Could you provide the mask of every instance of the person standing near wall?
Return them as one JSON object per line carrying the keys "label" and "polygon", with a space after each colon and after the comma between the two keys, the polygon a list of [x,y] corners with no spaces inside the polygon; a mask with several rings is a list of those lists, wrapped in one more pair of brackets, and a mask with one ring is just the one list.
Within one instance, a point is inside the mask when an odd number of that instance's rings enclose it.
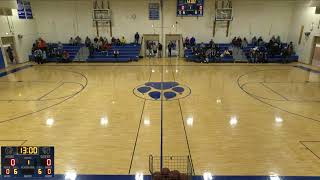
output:
{"label": "person standing near wall", "polygon": [[138,44],[139,44],[139,42],[140,36],[138,32],[136,32],[135,37],[135,43]]}
{"label": "person standing near wall", "polygon": [[158,43],[158,57],[161,58],[162,58],[162,53],[163,47],[161,43]]}
{"label": "person standing near wall", "polygon": [[7,53],[11,63],[13,64],[14,60],[13,48],[12,50],[11,46],[9,46],[6,51],[7,51]]}
{"label": "person standing near wall", "polygon": [[168,56],[171,57],[172,53],[172,46],[173,46],[172,42],[169,42],[168,47]]}

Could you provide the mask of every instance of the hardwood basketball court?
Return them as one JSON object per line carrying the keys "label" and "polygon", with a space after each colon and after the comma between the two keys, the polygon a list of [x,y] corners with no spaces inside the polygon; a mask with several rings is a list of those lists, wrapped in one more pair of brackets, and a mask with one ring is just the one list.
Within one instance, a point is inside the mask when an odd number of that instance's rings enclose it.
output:
{"label": "hardwood basketball court", "polygon": [[[55,174],[62,174],[73,170],[78,174],[134,174],[138,172],[149,173],[148,155],[160,155],[161,139],[162,134],[163,154],[176,156],[183,155],[190,155],[196,175],[201,175],[205,172],[210,172],[214,175],[238,175],[249,176],[253,175],[314,176],[319,174],[320,138],[320,113],[320,72],[298,64],[279,65],[263,64],[205,64],[187,63],[180,59],[147,59],[126,64],[92,64],[74,63],[70,64],[22,65],[23,69],[2,75],[0,82],[1,93],[0,98],[0,146],[38,145],[55,147]],[[148,82],[177,82],[184,91],[173,98],[149,99],[147,92],[139,94],[136,90]],[[166,91],[174,92],[170,86]]]}

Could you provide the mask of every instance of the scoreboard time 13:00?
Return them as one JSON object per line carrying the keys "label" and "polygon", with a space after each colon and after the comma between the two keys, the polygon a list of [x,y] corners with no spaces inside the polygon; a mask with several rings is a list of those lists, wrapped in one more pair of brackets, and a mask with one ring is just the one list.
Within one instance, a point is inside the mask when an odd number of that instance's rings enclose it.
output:
{"label": "scoreboard time 13:00", "polygon": [[48,147],[26,146],[21,147],[1,147],[1,171],[2,177],[6,178],[23,177],[54,177],[54,147]]}

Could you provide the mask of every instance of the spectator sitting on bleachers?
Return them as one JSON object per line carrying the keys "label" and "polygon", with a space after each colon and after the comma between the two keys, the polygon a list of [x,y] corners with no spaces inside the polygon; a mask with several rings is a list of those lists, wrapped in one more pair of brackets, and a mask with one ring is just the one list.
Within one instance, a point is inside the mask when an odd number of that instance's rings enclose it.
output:
{"label": "spectator sitting on bleachers", "polygon": [[280,36],[277,36],[277,38],[275,40],[276,43],[281,44],[282,44]]}
{"label": "spectator sitting on bleachers", "polygon": [[70,57],[68,51],[63,51],[62,58],[62,62],[65,63],[70,62]]}
{"label": "spectator sitting on bleachers", "polygon": [[264,42],[261,36],[260,36],[257,41],[257,45],[260,46],[264,46],[265,43]]}
{"label": "spectator sitting on bleachers", "polygon": [[290,42],[288,46],[288,50],[289,48],[291,52],[294,53],[294,49],[293,42]]}
{"label": "spectator sitting on bleachers", "polygon": [[76,44],[75,43],[74,39],[73,38],[72,36],[69,40],[69,44],[72,45]]}
{"label": "spectator sitting on bleachers", "polygon": [[138,32],[137,31],[134,37],[135,39],[135,43],[138,44],[139,44],[139,42],[140,36]]}
{"label": "spectator sitting on bleachers", "polygon": [[93,43],[94,51],[98,51],[99,49],[99,41],[96,41]]}
{"label": "spectator sitting on bleachers", "polygon": [[190,39],[187,37],[186,36],[184,43],[184,47],[189,48],[190,44]]}
{"label": "spectator sitting on bleachers", "polygon": [[91,41],[89,37],[87,36],[85,40],[85,43],[86,47],[89,47],[91,43]]}
{"label": "spectator sitting on bleachers", "polygon": [[33,43],[31,51],[33,55],[34,51],[38,48],[37,46],[37,42],[36,42],[34,43]]}
{"label": "spectator sitting on bleachers", "polygon": [[94,39],[94,42],[98,42],[99,40],[98,36],[97,38],[96,36]]}
{"label": "spectator sitting on bleachers", "polygon": [[76,36],[75,41],[75,45],[79,46],[80,44],[81,46],[82,40],[79,36],[78,36]]}
{"label": "spectator sitting on bleachers", "polygon": [[111,43],[114,44],[116,44],[116,38],[114,37],[111,38]]}
{"label": "spectator sitting on bleachers", "polygon": [[228,50],[225,50],[220,56],[221,58],[226,57],[232,56],[232,51]]}
{"label": "spectator sitting on bleachers", "polygon": [[104,43],[104,38],[101,36],[98,41],[101,41],[99,42]]}
{"label": "spectator sitting on bleachers", "polygon": [[248,46],[248,42],[246,38],[244,38],[241,44],[241,48],[246,48]]}
{"label": "spectator sitting on bleachers", "polygon": [[258,45],[256,36],[255,35],[252,39],[251,43],[253,46],[257,46]]}
{"label": "spectator sitting on bleachers", "polygon": [[115,58],[118,58],[120,54],[119,50],[115,49],[114,48],[113,54]]}
{"label": "spectator sitting on bleachers", "polygon": [[61,42],[59,41],[57,45],[57,49],[59,50],[63,50],[63,46]]}
{"label": "spectator sitting on bleachers", "polygon": [[96,50],[102,50],[104,42],[103,37],[102,39],[100,38],[98,42],[98,49]]}
{"label": "spectator sitting on bleachers", "polygon": [[215,49],[215,44],[212,38],[209,43],[209,48],[213,49],[214,47]]}
{"label": "spectator sitting on bleachers", "polygon": [[281,54],[282,58],[282,62],[283,64],[288,63],[288,57],[292,54],[289,54],[289,51],[287,47],[285,47],[284,49],[283,47]]}
{"label": "spectator sitting on bleachers", "polygon": [[237,43],[237,39],[238,38],[234,37],[231,42],[232,46],[236,47]]}
{"label": "spectator sitting on bleachers", "polygon": [[202,49],[206,47],[206,45],[202,42],[200,45],[201,50]]}
{"label": "spectator sitting on bleachers", "polygon": [[45,41],[41,38],[39,38],[38,44],[38,48],[42,50],[42,51],[46,51],[47,49],[47,45]]}
{"label": "spectator sitting on bleachers", "polygon": [[107,37],[105,37],[104,40],[105,43],[108,44],[109,44]]}
{"label": "spectator sitting on bleachers", "polygon": [[126,40],[124,36],[123,35],[120,41],[121,45],[125,45],[126,44]]}
{"label": "spectator sitting on bleachers", "polygon": [[258,47],[255,47],[250,50],[250,55],[251,63],[256,63],[257,62],[258,52],[259,51]]}
{"label": "spectator sitting on bleachers", "polygon": [[196,40],[193,36],[190,40],[190,44],[191,46],[195,46],[196,42]]}
{"label": "spectator sitting on bleachers", "polygon": [[276,39],[274,35],[273,35],[270,40],[270,41],[275,42],[276,42]]}
{"label": "spectator sitting on bleachers", "polygon": [[236,46],[240,48],[242,44],[242,40],[240,36],[238,37],[236,43],[237,41]]}

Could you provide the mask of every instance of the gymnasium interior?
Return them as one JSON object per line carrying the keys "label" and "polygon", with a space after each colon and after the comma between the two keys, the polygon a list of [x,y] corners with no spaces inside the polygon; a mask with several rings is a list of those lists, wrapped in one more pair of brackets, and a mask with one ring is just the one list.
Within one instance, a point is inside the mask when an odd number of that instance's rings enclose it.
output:
{"label": "gymnasium interior", "polygon": [[1,179],[92,180],[293,180],[320,180],[320,0],[0,0],[0,115]]}

